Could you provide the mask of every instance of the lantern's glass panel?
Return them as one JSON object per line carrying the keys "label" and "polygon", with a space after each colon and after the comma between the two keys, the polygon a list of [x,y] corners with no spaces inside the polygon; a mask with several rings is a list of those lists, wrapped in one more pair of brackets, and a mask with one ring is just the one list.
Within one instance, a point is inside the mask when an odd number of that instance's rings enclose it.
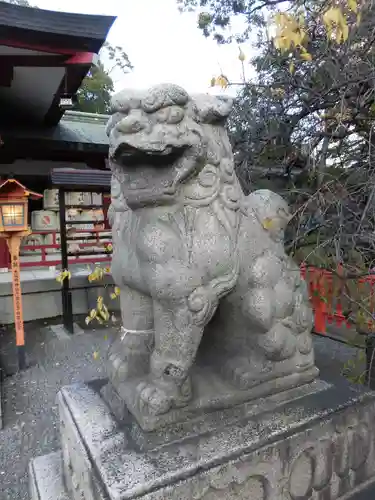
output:
{"label": "lantern's glass panel", "polygon": [[23,203],[17,204],[12,204],[8,203],[10,204],[5,204],[1,205],[2,221],[4,228],[15,226],[19,226],[21,227],[25,225],[25,206]]}

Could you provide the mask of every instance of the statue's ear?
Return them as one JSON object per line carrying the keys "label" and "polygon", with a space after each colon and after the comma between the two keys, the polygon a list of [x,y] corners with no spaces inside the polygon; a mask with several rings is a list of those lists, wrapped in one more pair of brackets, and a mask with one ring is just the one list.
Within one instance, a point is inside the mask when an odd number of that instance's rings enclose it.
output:
{"label": "statue's ear", "polygon": [[212,96],[208,94],[203,94],[192,97],[196,111],[197,117],[201,122],[208,124],[213,124],[224,123],[232,110],[234,99],[226,96]]}

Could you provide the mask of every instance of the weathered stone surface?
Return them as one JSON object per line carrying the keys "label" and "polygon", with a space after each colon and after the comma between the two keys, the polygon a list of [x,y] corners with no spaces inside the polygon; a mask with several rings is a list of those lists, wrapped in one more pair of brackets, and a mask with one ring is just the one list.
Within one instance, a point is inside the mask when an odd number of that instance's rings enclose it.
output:
{"label": "weathered stone surface", "polygon": [[[183,427],[177,425],[166,428],[164,444],[157,444],[159,432],[145,433],[138,427],[138,432],[143,435],[143,442],[134,430],[137,425],[130,413],[128,422],[117,422],[97,392],[85,385],[65,387],[59,395],[65,481],[70,500],[120,500],[140,498],[150,500],[176,499],[181,500],[234,500],[248,498],[255,500],[303,500],[316,499],[333,500],[351,498],[351,494],[367,486],[375,474],[375,397],[374,393],[354,388],[345,383],[341,386],[333,386],[322,381],[316,381],[306,386],[292,390],[280,400],[280,394],[226,411],[206,413]],[[50,497],[33,496],[31,500],[45,500]]]}
{"label": "weathered stone surface", "polygon": [[29,472],[30,491],[32,500],[70,500],[63,483],[62,464],[62,457],[60,452],[57,452],[37,458],[30,463]]}
{"label": "weathered stone surface", "polygon": [[3,370],[1,366],[0,367],[0,431],[3,427],[3,390],[2,386],[3,380]]}
{"label": "weathered stone surface", "polygon": [[[191,385],[194,397],[189,403],[181,408],[173,408],[165,413],[157,415],[144,415],[136,404],[137,388],[142,379],[136,379],[125,384],[119,386],[120,394],[112,387],[105,387],[104,398],[115,413],[131,411],[145,431],[160,429],[163,433],[165,426],[176,423],[182,424],[187,420],[193,419],[208,410],[228,408],[246,402],[250,402],[265,395],[270,396],[315,380],[318,370],[314,367],[301,373],[287,375],[273,378],[249,389],[238,389],[223,379],[209,367],[193,366],[191,372]],[[111,391],[110,395],[106,398],[106,391]]]}
{"label": "weathered stone surface", "polygon": [[110,149],[109,158],[112,171],[112,204],[108,215],[112,225],[114,249],[111,274],[121,291],[123,334],[112,347],[109,357],[109,377],[116,391],[144,429],[152,429],[169,422],[183,421],[192,409],[226,406],[303,384],[316,378],[311,337],[312,317],[305,284],[295,263],[286,255],[283,244],[284,230],[291,217],[287,204],[278,194],[263,190],[244,196],[234,171],[233,155],[224,125],[232,107],[232,99],[206,95],[190,96],[183,88],[166,83],[142,92],[123,91],[113,98],[113,114],[108,125]]}

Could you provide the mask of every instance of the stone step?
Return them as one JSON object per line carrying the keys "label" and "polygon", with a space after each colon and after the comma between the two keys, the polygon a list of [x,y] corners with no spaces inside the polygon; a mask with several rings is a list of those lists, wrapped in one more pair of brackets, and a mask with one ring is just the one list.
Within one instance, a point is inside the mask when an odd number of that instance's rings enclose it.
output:
{"label": "stone step", "polygon": [[68,496],[63,485],[62,462],[62,457],[61,452],[56,452],[39,457],[31,461],[29,468],[29,476],[31,500],[71,500]]}

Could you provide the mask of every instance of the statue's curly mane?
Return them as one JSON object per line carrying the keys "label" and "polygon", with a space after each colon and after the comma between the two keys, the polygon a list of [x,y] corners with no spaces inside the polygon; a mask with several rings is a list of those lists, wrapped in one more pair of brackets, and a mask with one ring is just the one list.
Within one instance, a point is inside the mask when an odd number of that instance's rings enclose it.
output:
{"label": "statue's curly mane", "polygon": [[[147,204],[147,194],[151,195],[151,204],[175,203],[177,198],[183,195],[194,204],[200,199],[207,198],[206,193],[214,189],[210,182],[219,183],[232,183],[234,178],[236,182],[235,189],[239,198],[241,191],[233,172],[233,159],[228,136],[223,126],[232,106],[232,100],[228,98],[220,98],[204,95],[190,97],[182,88],[173,85],[152,88],[146,92],[129,93],[124,92],[115,97],[113,104],[114,113],[108,124],[107,133],[110,138],[110,165],[124,192],[125,199],[135,207],[137,203],[133,196],[136,190],[143,203]],[[200,175],[202,188],[197,194],[194,183]],[[127,189],[133,185],[137,186],[132,193]],[[147,179],[154,184],[146,189]],[[158,201],[155,194],[157,190],[160,196]]]}

